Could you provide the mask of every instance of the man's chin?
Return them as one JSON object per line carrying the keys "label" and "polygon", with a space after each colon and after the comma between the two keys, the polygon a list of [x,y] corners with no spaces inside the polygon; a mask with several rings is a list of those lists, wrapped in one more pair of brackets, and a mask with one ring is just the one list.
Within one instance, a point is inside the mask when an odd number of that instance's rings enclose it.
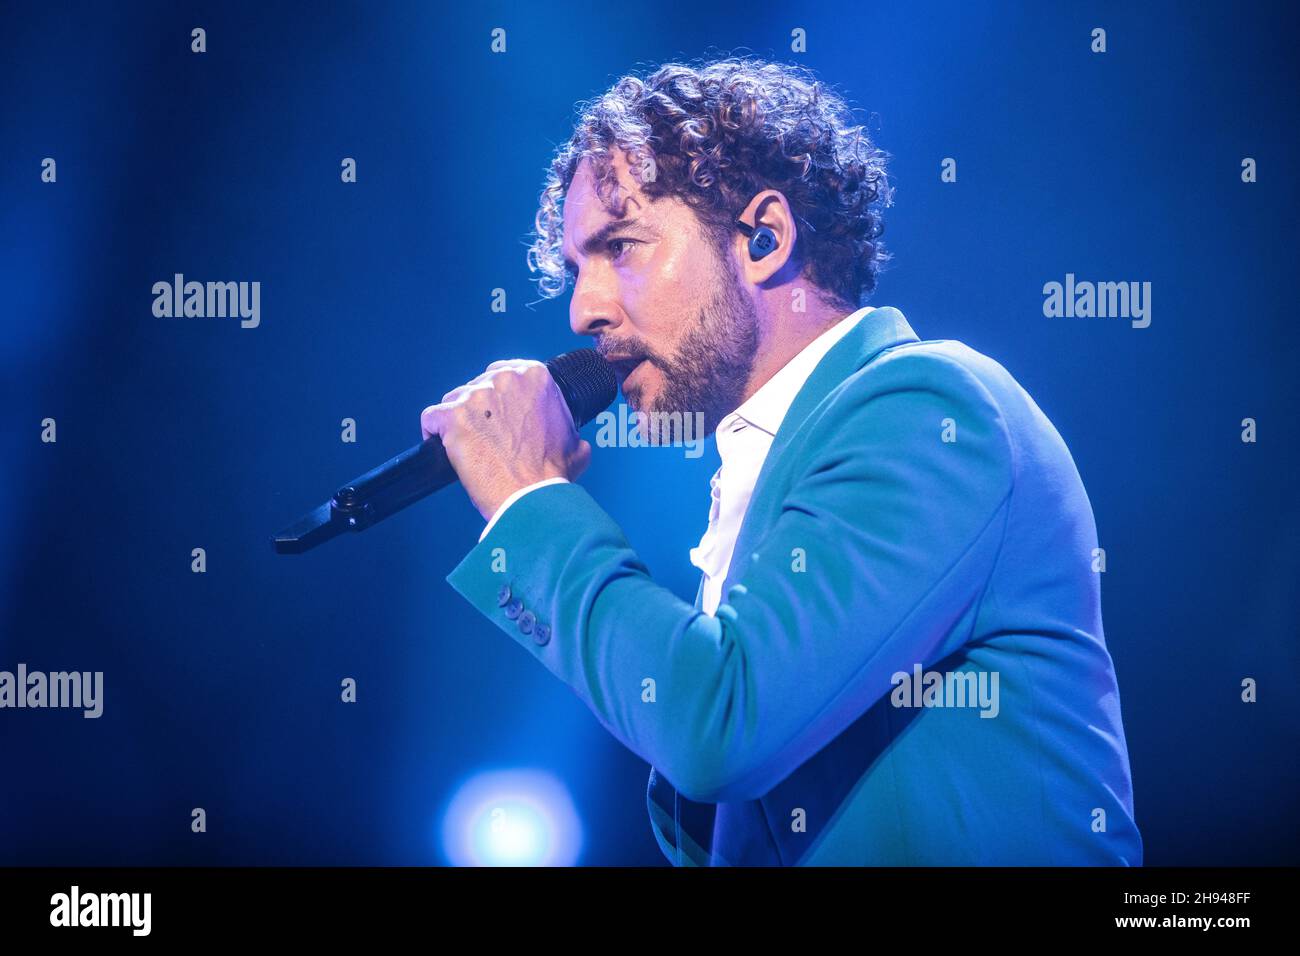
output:
{"label": "man's chin", "polygon": [[623,396],[638,436],[638,441],[647,446],[674,445],[706,438],[714,432],[717,422],[709,420],[705,413],[695,410],[662,407],[658,400],[644,401],[644,396],[638,393]]}
{"label": "man's chin", "polygon": [[647,417],[652,416],[666,417],[676,410],[664,407],[657,394],[636,391],[630,394],[625,395],[630,412]]}
{"label": "man's chin", "polygon": [[657,410],[658,391],[652,389],[647,389],[641,385],[629,387],[625,385],[623,390],[626,403],[631,411],[648,413]]}

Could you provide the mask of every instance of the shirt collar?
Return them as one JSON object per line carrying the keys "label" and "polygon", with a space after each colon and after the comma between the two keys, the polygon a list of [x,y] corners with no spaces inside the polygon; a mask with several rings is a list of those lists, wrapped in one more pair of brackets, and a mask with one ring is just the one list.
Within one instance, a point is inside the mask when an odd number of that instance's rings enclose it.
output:
{"label": "shirt collar", "polygon": [[724,418],[717,428],[717,438],[719,453],[724,459],[738,437],[753,429],[770,441],[775,435],[799,391],[825,354],[871,311],[873,307],[864,307],[847,316],[813,340],[733,412]]}

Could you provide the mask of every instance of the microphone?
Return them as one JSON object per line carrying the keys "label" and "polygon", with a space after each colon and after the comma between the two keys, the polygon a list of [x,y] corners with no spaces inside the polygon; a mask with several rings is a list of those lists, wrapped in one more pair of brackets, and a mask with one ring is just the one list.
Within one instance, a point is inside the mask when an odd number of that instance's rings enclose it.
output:
{"label": "microphone", "polygon": [[[434,435],[341,487],[332,498],[271,539],[276,554],[295,554],[305,552],[345,531],[359,532],[458,479],[438,435]],[[584,426],[612,403],[617,394],[617,380],[611,365],[592,349],[580,349],[559,355],[545,363],[567,404],[576,428]]]}

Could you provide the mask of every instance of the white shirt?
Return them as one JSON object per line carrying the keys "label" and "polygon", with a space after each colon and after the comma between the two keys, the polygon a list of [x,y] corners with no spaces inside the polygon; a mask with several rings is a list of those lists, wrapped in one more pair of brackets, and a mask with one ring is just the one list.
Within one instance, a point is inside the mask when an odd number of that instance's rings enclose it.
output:
{"label": "white shirt", "polygon": [[[722,464],[711,480],[711,505],[708,526],[698,546],[690,550],[690,561],[704,573],[702,604],[704,611],[712,616],[718,607],[740,528],[759,475],[775,435],[799,391],[825,354],[874,308],[865,307],[854,312],[813,340],[722,422],[716,430],[717,445]],[[539,487],[567,481],[563,478],[550,478],[516,491],[499,507],[479,537],[481,542],[497,521],[515,501]]]}
{"label": "white shirt", "polygon": [[720,422],[716,433],[717,445],[722,464],[711,480],[711,506],[708,526],[698,545],[690,551],[690,561],[703,572],[702,609],[713,615],[721,601],[722,588],[727,576],[737,538],[758,478],[776,433],[799,391],[825,354],[873,308],[866,307],[851,314],[813,340],[738,408]]}

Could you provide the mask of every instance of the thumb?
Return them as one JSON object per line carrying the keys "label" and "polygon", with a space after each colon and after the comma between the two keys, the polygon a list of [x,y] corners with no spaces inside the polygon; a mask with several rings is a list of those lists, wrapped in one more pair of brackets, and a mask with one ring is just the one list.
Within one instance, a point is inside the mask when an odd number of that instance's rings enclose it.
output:
{"label": "thumb", "polygon": [[585,472],[590,463],[592,455],[592,447],[588,441],[581,439],[570,461],[571,478],[576,478]]}

